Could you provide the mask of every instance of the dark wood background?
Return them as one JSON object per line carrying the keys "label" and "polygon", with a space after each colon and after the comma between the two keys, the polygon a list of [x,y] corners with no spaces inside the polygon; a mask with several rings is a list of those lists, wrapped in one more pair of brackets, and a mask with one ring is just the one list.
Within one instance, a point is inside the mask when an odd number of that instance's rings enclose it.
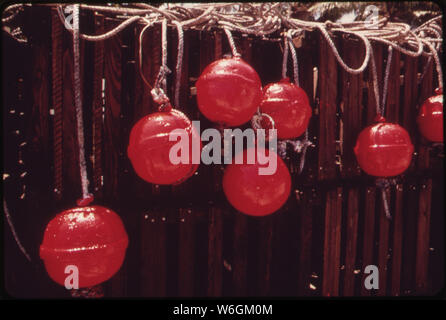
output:
{"label": "dark wood background", "polygon": [[[137,120],[156,109],[149,92],[138,72],[138,38],[142,25],[134,25],[113,38],[102,42],[81,42],[83,98],[88,170],[97,203],[113,209],[121,216],[129,236],[129,245],[124,264],[118,273],[103,285],[106,297],[223,296],[273,296],[432,295],[442,288],[444,281],[444,205],[443,156],[419,136],[415,121],[420,103],[433,94],[437,79],[431,63],[421,83],[417,83],[427,62],[426,58],[411,58],[394,51],[387,98],[386,119],[402,125],[408,130],[416,149],[410,169],[400,177],[388,196],[393,216],[392,222],[385,218],[380,192],[374,185],[374,180],[360,171],[353,152],[357,134],[375,117],[375,105],[369,68],[361,75],[348,75],[338,64],[326,42],[317,32],[308,33],[298,51],[300,83],[309,96],[313,110],[309,131],[315,147],[309,148],[304,173],[297,175],[298,156],[291,153],[286,161],[292,174],[293,188],[287,204],[273,215],[261,218],[248,217],[230,207],[221,189],[223,165],[200,166],[196,175],[177,187],[149,185],[136,176],[126,155],[129,132]],[[13,297],[69,297],[67,290],[51,281],[37,253],[46,225],[57,212],[73,206],[80,195],[73,93],[72,40],[55,13],[46,7],[27,10],[22,22],[30,44],[20,44],[2,35],[4,174],[3,181],[5,196],[18,232],[33,260],[30,264],[18,250],[8,226],[4,223],[4,275],[6,291]],[[202,129],[214,126],[199,113],[192,88],[205,65],[231,51],[223,32],[187,30],[185,34],[184,64],[179,109],[195,120],[200,120]],[[279,43],[264,41],[234,33],[235,41],[243,58],[257,70],[264,85],[280,79],[282,55]],[[153,82],[160,66],[160,25],[147,31],[143,44],[145,76]],[[349,65],[358,67],[364,56],[364,46],[357,40],[337,36],[335,40],[341,54]],[[81,18],[81,32],[89,34],[102,33],[118,23],[101,15],[85,12]],[[368,292],[363,286],[364,268],[370,264],[378,265],[380,272],[380,289]],[[168,65],[173,70],[176,63],[177,35],[175,28],[169,28],[168,37],[169,49]],[[374,42],[373,46],[381,84],[388,49]],[[173,97],[174,74],[168,78],[169,96]]]}

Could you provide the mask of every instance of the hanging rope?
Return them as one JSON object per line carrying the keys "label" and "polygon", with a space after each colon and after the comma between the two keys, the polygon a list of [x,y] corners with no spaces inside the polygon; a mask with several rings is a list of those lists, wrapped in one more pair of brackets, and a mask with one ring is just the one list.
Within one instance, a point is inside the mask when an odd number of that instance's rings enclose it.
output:
{"label": "hanging rope", "polygon": [[390,70],[392,59],[393,48],[390,45],[388,48],[388,55],[386,65],[384,80],[383,87],[383,92],[381,106],[380,114],[384,117],[385,111],[386,101],[388,89],[388,83],[390,74]]}
{"label": "hanging rope", "polygon": [[6,201],[7,200],[3,199],[3,207],[5,216],[12,233],[14,239],[18,246],[20,250],[27,259],[27,260],[31,262],[31,258],[24,247],[23,246],[18,236],[16,231],[6,203]]}
{"label": "hanging rope", "polygon": [[159,104],[159,111],[168,111],[171,109],[170,100],[166,95],[167,87],[167,75],[171,72],[167,65],[167,21],[165,18],[162,23],[161,38],[162,60],[158,75],[156,79],[151,93],[154,101]]}
{"label": "hanging rope", "polygon": [[228,40],[231,50],[233,57],[238,57],[242,56],[238,53],[233,37],[232,36],[231,30],[230,32],[229,28],[224,28],[224,30],[228,39]]}
{"label": "hanging rope", "polygon": [[284,45],[283,52],[282,69],[282,79],[285,79],[287,76],[287,70],[288,58],[288,54],[289,48],[288,50],[289,45],[288,40],[285,36],[284,39]]}
{"label": "hanging rope", "polygon": [[177,26],[178,38],[177,63],[176,66],[176,73],[175,94],[175,106],[178,108],[180,104],[179,97],[182,72],[182,65],[184,46],[184,37],[182,25],[179,21],[174,21],[175,25]]}
{"label": "hanging rope", "polygon": [[[286,139],[284,140],[280,140],[277,147],[279,156],[285,159],[286,153],[287,144],[291,144],[293,146],[293,150],[297,153],[300,153],[300,160],[298,174],[302,173],[305,163],[306,152],[308,147],[313,145],[309,140],[308,127],[305,131],[304,139],[302,141],[298,140],[290,140]],[[299,86],[298,64],[297,53],[294,45],[292,36],[294,31],[290,29],[287,33],[284,34],[284,49],[282,65],[282,78],[287,78],[287,70],[288,50],[290,50],[292,56],[293,64],[293,77],[295,85]]]}
{"label": "hanging rope", "polygon": [[288,43],[289,41],[289,49],[290,49],[293,62],[293,76],[296,86],[299,86],[298,64],[296,49],[293,42],[291,34],[292,34],[292,30],[289,30],[287,34],[287,38],[286,39]]}
{"label": "hanging rope", "polygon": [[87,175],[87,168],[85,155],[84,136],[81,89],[80,66],[80,55],[79,32],[79,4],[75,4],[73,8],[73,45],[74,67],[74,94],[76,114],[77,133],[77,137],[79,149],[79,162],[82,193],[82,198],[78,201],[78,205],[82,206],[87,205],[93,200],[93,195],[88,192],[89,181]]}
{"label": "hanging rope", "polygon": [[139,37],[139,72],[141,77],[147,86],[151,89],[153,89],[152,85],[149,82],[146,78],[143,71],[143,63],[142,59],[143,49],[143,38],[145,31],[153,24],[149,22],[148,22],[145,27],[141,30]]}
{"label": "hanging rope", "polygon": [[[414,29],[405,23],[389,22],[386,17],[378,19],[372,23],[357,21],[346,23],[336,23],[329,21],[322,22],[306,21],[290,17],[291,6],[285,7],[280,3],[222,3],[176,5],[163,5],[158,8],[145,4],[134,4],[134,7],[113,7],[82,4],[81,9],[102,12],[113,15],[118,19],[123,19],[123,22],[111,30],[101,35],[90,35],[80,34],[80,38],[91,41],[98,41],[108,39],[135,22],[151,25],[158,23],[177,25],[181,23],[182,29],[208,29],[212,27],[223,28],[228,37],[233,55],[239,56],[230,32],[235,31],[258,36],[267,41],[280,41],[280,39],[266,38],[272,33],[279,30],[284,26],[288,28],[290,34],[297,32],[318,30],[326,40],[341,67],[347,72],[353,74],[358,74],[364,71],[373,55],[370,41],[380,42],[406,55],[417,57],[422,54],[435,59],[439,81],[439,86],[442,87],[442,73],[437,51],[440,50],[442,39],[441,16],[437,16]],[[359,38],[365,44],[365,54],[363,62],[359,68],[353,68],[347,65],[340,55],[332,39],[333,33],[341,33]],[[61,5],[56,5],[61,19],[65,22]],[[286,65],[282,70],[282,74],[286,73]],[[143,77],[147,85],[148,81]]]}

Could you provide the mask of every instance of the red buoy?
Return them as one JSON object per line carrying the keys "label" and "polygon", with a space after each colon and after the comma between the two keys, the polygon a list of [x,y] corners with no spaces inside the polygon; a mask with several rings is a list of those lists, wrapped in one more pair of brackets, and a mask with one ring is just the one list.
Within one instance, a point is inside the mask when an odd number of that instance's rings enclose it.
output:
{"label": "red buoy", "polygon": [[386,177],[397,176],[406,170],[410,165],[414,148],[411,142],[409,134],[404,128],[397,124],[385,122],[385,118],[381,117],[378,123],[367,127],[360,132],[354,150],[357,160],[361,168],[369,175],[380,177]]}
{"label": "red buoy", "polygon": [[421,133],[427,140],[434,142],[443,142],[444,137],[443,126],[443,95],[441,89],[437,89],[436,92],[438,94],[429,98],[425,101],[420,109],[419,114],[417,118],[417,122]]}
{"label": "red buoy", "polygon": [[239,57],[233,58],[226,58],[215,61],[206,67],[200,76],[196,83],[197,95],[197,101],[200,112],[207,118],[212,121],[227,126],[237,126],[245,123],[250,120],[256,111],[260,103],[262,94],[261,83],[260,79],[256,71]]}
{"label": "red buoy", "polygon": [[[131,131],[128,149],[128,154],[134,169],[138,176],[149,183],[166,185],[177,184],[185,180],[194,174],[197,169],[199,164],[192,164],[192,141],[201,148],[201,142],[199,134],[190,121],[183,113],[175,109],[165,112],[156,112],[148,115],[139,120],[134,126]],[[169,141],[169,134],[176,129],[183,129],[187,132],[189,139],[189,163],[174,164],[169,157],[171,147],[177,143],[177,141]]]}
{"label": "red buoy", "polygon": [[78,268],[79,288],[95,286],[111,278],[120,268],[123,262],[128,244],[128,237],[123,224],[119,216],[111,210],[100,206],[84,206],[63,211],[50,221],[45,230],[43,241],[40,247],[40,256],[44,263],[49,276],[60,285],[65,285],[65,279],[70,275],[66,273],[67,266],[74,266]]}
{"label": "red buoy", "polygon": [[304,133],[308,126],[312,112],[307,95],[303,89],[292,83],[290,83],[288,78],[286,78],[277,83],[272,83],[266,86],[263,90],[263,98],[260,106],[261,112],[269,115],[273,118],[277,132],[277,137],[280,139],[289,139],[298,137]]}
{"label": "red buoy", "polygon": [[[223,180],[223,190],[228,200],[233,207],[239,211],[248,215],[257,216],[264,216],[273,213],[281,208],[287,200],[289,196],[291,187],[291,179],[289,171],[282,159],[273,151],[263,149],[267,156],[271,152],[273,153],[277,164],[275,172],[269,175],[259,175],[259,168],[267,168],[268,164],[259,164],[257,153],[255,156],[255,162],[252,164],[247,163],[247,156],[248,150],[245,150],[234,157],[233,161],[225,169]],[[256,153],[256,149],[250,147],[254,153]],[[236,161],[241,163],[243,158],[243,164],[237,164]]]}

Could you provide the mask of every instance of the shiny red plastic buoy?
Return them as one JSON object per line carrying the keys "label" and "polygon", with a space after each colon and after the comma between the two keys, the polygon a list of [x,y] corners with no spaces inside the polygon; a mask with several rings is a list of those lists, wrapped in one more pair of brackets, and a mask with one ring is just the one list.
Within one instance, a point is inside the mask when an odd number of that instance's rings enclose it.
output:
{"label": "shiny red plastic buoy", "polygon": [[[236,155],[231,164],[226,167],[223,178],[223,190],[228,200],[233,207],[239,211],[248,215],[255,216],[263,216],[271,214],[280,209],[287,200],[289,196],[291,187],[291,179],[289,171],[282,159],[273,151],[277,161],[277,169],[272,175],[260,175],[258,171],[260,167],[267,168],[268,164],[259,164],[257,155],[256,155],[254,164],[247,164],[247,149]],[[236,164],[235,159],[243,157],[243,164]],[[265,153],[268,155],[268,148]]]}
{"label": "shiny red plastic buoy", "polygon": [[272,83],[266,86],[263,91],[263,99],[260,105],[261,112],[268,114],[273,118],[277,132],[277,137],[280,139],[289,139],[298,137],[304,133],[308,126],[312,112],[307,95],[303,89],[290,82],[288,78],[286,78],[277,83]]}
{"label": "shiny red plastic buoy", "polygon": [[434,142],[443,142],[444,137],[443,126],[443,97],[442,90],[438,89],[436,91],[437,95],[433,96],[429,98],[425,101],[420,109],[419,114],[417,118],[417,122],[421,133],[427,140]]}
{"label": "shiny red plastic buoy", "polygon": [[40,248],[40,256],[44,263],[49,276],[60,285],[65,285],[65,279],[69,276],[65,272],[67,266],[76,266],[78,270],[80,288],[93,286],[101,283],[111,278],[120,268],[123,262],[128,244],[128,237],[123,224],[119,216],[111,210],[101,206],[87,206],[69,209],[60,213],[50,221],[46,228],[42,244]]}
{"label": "shiny red plastic buoy", "polygon": [[233,58],[226,58],[215,61],[206,67],[200,76],[196,83],[198,107],[202,114],[211,121],[227,126],[238,126],[250,120],[256,111],[260,103],[262,94],[261,83],[260,79],[256,71],[239,57]]}
{"label": "shiny red plastic buoy", "polygon": [[354,148],[354,152],[361,168],[369,175],[380,177],[386,177],[397,176],[406,170],[410,165],[414,148],[411,142],[409,134],[404,128],[397,124],[385,122],[384,118],[380,116],[380,122],[367,127],[361,131],[357,139],[356,145]]}
{"label": "shiny red plastic buoy", "polygon": [[[128,154],[134,169],[138,176],[149,183],[166,185],[177,184],[182,182],[194,174],[197,169],[199,164],[192,164],[192,140],[201,147],[201,140],[199,134],[186,115],[174,108],[167,112],[156,112],[148,115],[139,120],[134,126],[131,131],[128,149]],[[169,157],[170,148],[178,142],[176,141],[169,141],[169,134],[176,129],[185,129],[189,137],[189,162],[185,163],[173,164]]]}

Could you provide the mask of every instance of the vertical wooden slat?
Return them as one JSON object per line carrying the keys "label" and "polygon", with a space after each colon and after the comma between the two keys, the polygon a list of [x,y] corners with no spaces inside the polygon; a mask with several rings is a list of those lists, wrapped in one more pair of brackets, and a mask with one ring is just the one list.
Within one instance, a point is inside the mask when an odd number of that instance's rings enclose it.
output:
{"label": "vertical wooden slat", "polygon": [[[342,154],[341,162],[342,164],[342,176],[346,178],[358,176],[361,172],[353,151],[357,137],[361,129],[362,117],[362,93],[361,89],[362,79],[362,75],[352,75],[343,70],[342,75],[343,82],[342,97],[342,128]],[[356,261],[358,223],[359,189],[355,187],[351,187],[348,191],[346,234],[345,269],[343,296],[352,296],[354,292]],[[359,67],[364,50],[360,43],[352,41],[343,41],[343,52],[349,64],[354,67]]]}
{"label": "vertical wooden slat", "polygon": [[222,237],[223,227],[223,223],[221,215],[222,213],[221,209],[216,207],[212,207],[209,214],[208,237],[208,287],[207,292],[208,296],[213,297],[221,296],[222,292],[222,282],[223,262],[222,249],[223,241]]}
{"label": "vertical wooden slat", "polygon": [[[365,187],[365,204],[364,215],[363,244],[362,267],[362,272],[363,272],[366,266],[373,264],[374,233],[375,225],[375,187]],[[367,275],[363,273],[363,276],[361,282],[361,296],[367,296],[371,295],[371,291],[366,289],[364,285],[364,280]]]}
{"label": "vertical wooden slat", "polygon": [[[104,157],[103,170],[104,181],[103,192],[104,199],[109,207],[114,208],[125,222],[125,213],[121,206],[121,199],[125,196],[121,192],[121,179],[124,169],[122,162],[124,146],[126,143],[123,138],[124,122],[123,109],[127,107],[126,101],[124,100],[123,79],[123,72],[125,65],[123,61],[123,40],[122,33],[104,41],[104,67],[105,89],[105,104],[103,140],[104,141],[103,148]],[[112,296],[123,296],[125,292],[126,283],[125,279],[126,261],[123,266],[108,284],[108,294]],[[105,29],[109,29],[115,26],[115,22],[105,19]]]}
{"label": "vertical wooden slat", "polygon": [[166,296],[166,239],[166,227],[164,210],[159,208],[154,208],[142,215],[141,232],[141,262],[140,266],[141,278],[140,292],[143,297],[162,297]]}
{"label": "vertical wooden slat", "polygon": [[[121,136],[120,132],[121,128],[121,103],[122,99],[121,95],[122,71],[122,56],[121,49],[122,43],[121,34],[106,40],[104,46],[105,53],[104,60],[104,73],[106,85],[105,92],[105,106],[104,129],[104,152],[105,156],[104,163],[104,196],[112,201],[116,202],[118,195],[118,169],[119,152],[121,141]],[[109,27],[113,24],[107,21],[105,26]]]}
{"label": "vertical wooden slat", "polygon": [[[179,212],[179,220],[178,255],[179,262],[178,267],[178,296],[189,297],[194,296],[194,276],[196,276],[195,266],[196,252],[195,254],[196,228],[196,219],[197,211],[180,207]],[[182,75],[180,81],[179,104],[174,107],[187,113],[189,102],[187,89],[189,84],[189,39],[190,33],[186,31],[184,34],[184,46],[182,68]],[[172,191],[173,195],[178,194],[182,195],[186,193],[190,195],[190,191],[195,188],[191,187],[189,179],[178,186],[174,186]],[[172,81],[173,91],[174,93],[177,74],[175,73],[174,81]],[[175,54],[175,64],[176,62],[176,50],[177,46],[173,44],[174,49],[172,54]],[[174,95],[172,95],[172,103],[174,103]]]}
{"label": "vertical wooden slat", "polygon": [[57,200],[61,200],[63,184],[62,183],[62,168],[63,164],[62,149],[62,139],[63,135],[62,128],[62,27],[63,27],[58,16],[56,9],[52,9],[52,87],[52,104],[54,109],[53,126],[53,147],[54,161],[53,159],[54,167],[54,194]]}
{"label": "vertical wooden slat", "polygon": [[[320,101],[319,154],[318,164],[319,166],[319,180],[332,179],[336,178],[336,151],[335,147],[336,133],[337,70],[337,66],[335,58],[325,39],[320,37],[320,62],[319,75]],[[341,226],[342,190],[338,187],[337,190],[331,190],[326,193],[324,246],[323,263],[323,277],[322,294],[325,296],[335,296],[339,295],[339,286],[340,240]]]}
{"label": "vertical wooden slat", "polygon": [[[430,231],[431,201],[432,193],[432,179],[429,178],[422,181],[419,194],[419,202],[417,222],[417,237],[415,276],[416,294],[428,294],[429,251]],[[429,97],[433,95],[433,64],[430,64],[422,83],[419,98],[419,102],[422,103]],[[430,147],[425,143],[420,143],[419,148],[419,156],[417,166],[419,171],[430,167]]]}
{"label": "vertical wooden slat", "polygon": [[298,262],[299,266],[298,271],[298,285],[297,292],[299,296],[309,295],[309,291],[311,271],[311,261],[312,239],[312,201],[310,193],[310,190],[306,190],[301,197],[299,205],[299,225],[297,226],[299,234],[299,255]]}
{"label": "vertical wooden slat", "polygon": [[[248,219],[246,215],[240,213],[236,213],[234,225],[233,257],[232,267],[233,273],[233,295],[238,296],[245,296],[247,292],[247,274],[248,252]],[[236,41],[243,58],[248,64],[252,64],[252,45],[247,38],[243,38],[242,41]]]}
{"label": "vertical wooden slat", "polygon": [[248,240],[248,217],[241,213],[235,213],[238,215],[235,217],[234,228],[233,255],[232,269],[233,271],[233,296],[246,296],[247,288],[247,262],[248,246],[247,248]]}
{"label": "vertical wooden slat", "polygon": [[[389,257],[389,244],[388,242],[389,238],[390,222],[387,218],[383,206],[382,194],[380,192],[379,203],[379,208],[378,212],[379,216],[379,241],[378,258],[379,280],[379,288],[376,295],[382,296],[386,296],[387,282],[388,259]],[[387,197],[388,201],[390,202],[390,195],[390,190],[386,190]],[[389,202],[389,207],[391,206]]]}
{"label": "vertical wooden slat", "polygon": [[[376,192],[375,187],[365,187],[365,203],[363,239],[363,244],[362,271],[363,272],[366,266],[374,263],[374,257],[375,235],[374,231],[375,227],[375,217],[376,215],[375,210]],[[373,86],[372,68],[369,66],[368,70],[367,93],[367,101],[366,120],[365,125],[371,125],[376,117],[376,103]],[[373,49],[379,84],[381,83],[380,79],[382,79],[382,45],[375,45]],[[372,294],[371,290],[367,290],[364,286],[364,282],[366,274],[362,273],[363,275],[361,281],[361,295],[367,296]]]}
{"label": "vertical wooden slat", "polygon": [[179,228],[179,258],[178,283],[178,295],[184,297],[190,297],[194,295],[194,278],[195,274],[194,270],[195,258],[195,252],[194,248],[195,238],[195,222],[193,210],[179,209],[179,216],[180,221]]}
{"label": "vertical wooden slat", "polygon": [[403,229],[403,185],[399,183],[396,187],[395,201],[395,205],[393,229],[392,259],[392,264],[391,285],[390,294],[393,296],[399,296],[400,294],[401,271],[402,263],[402,251]]}
{"label": "vertical wooden slat", "polygon": [[[388,264],[390,256],[389,255],[389,241],[390,221],[386,218],[382,199],[380,196],[379,227],[379,244],[378,257],[379,279],[379,289],[377,293],[378,295],[383,296],[387,294]],[[389,75],[385,111],[385,116],[388,122],[399,123],[400,75],[400,53],[394,50],[392,54],[392,58]],[[390,210],[393,210],[391,205],[392,199],[390,190],[387,190],[387,200]],[[388,59],[388,54],[386,54],[386,58]],[[391,214],[393,216],[392,211]]]}
{"label": "vertical wooden slat", "polygon": [[[92,123],[92,136],[93,144],[92,142],[93,168],[93,184],[95,199],[101,198],[102,194],[102,179],[103,175],[102,170],[102,141],[103,119],[103,104],[102,89],[104,74],[104,41],[94,42],[93,89],[93,97],[92,112],[93,116]],[[104,16],[95,13],[94,19],[95,25],[95,30],[97,34],[102,34],[104,30]]]}
{"label": "vertical wooden slat", "polygon": [[[218,206],[212,206],[209,210],[208,239],[208,295],[214,297],[222,295],[223,267],[223,226],[222,209]],[[222,51],[222,37],[221,33],[216,33],[212,36],[203,32],[200,34],[202,46],[200,48],[200,73],[213,60],[221,57]],[[221,187],[222,172],[218,166],[212,170],[212,174],[213,188],[216,193]]]}
{"label": "vertical wooden slat", "polygon": [[335,145],[336,135],[337,81],[337,63],[333,54],[329,46],[324,38],[320,37],[319,41],[320,45],[319,76],[319,96],[320,100],[319,107],[320,113],[319,117],[320,121],[319,134],[319,157],[318,162],[319,168],[319,172],[318,176],[319,180],[332,179],[336,176],[336,150]]}
{"label": "vertical wooden slat", "polygon": [[358,202],[359,190],[353,187],[348,193],[348,201],[347,222],[346,249],[345,268],[344,287],[343,296],[354,296],[355,275],[356,263],[356,259],[358,223]]}
{"label": "vertical wooden slat", "polygon": [[427,179],[425,183],[422,184],[419,197],[419,207],[417,235],[416,262],[416,281],[416,292],[419,294],[427,294],[429,289],[428,286],[429,258],[430,223],[431,207],[432,179]]}
{"label": "vertical wooden slat", "polygon": [[323,281],[322,294],[325,296],[339,296],[339,283],[341,235],[342,203],[342,188],[337,188],[334,190],[328,191],[326,197],[325,220],[324,243]]}
{"label": "vertical wooden slat", "polygon": [[[299,85],[304,89],[308,96],[313,113],[308,127],[309,139],[315,144],[315,148],[311,147],[307,149],[304,170],[297,179],[303,179],[309,182],[316,182],[318,169],[317,156],[318,141],[314,138],[317,136],[319,118],[315,111],[316,106],[314,96],[314,71],[313,67],[314,63],[318,59],[314,55],[315,39],[308,34],[307,41],[304,41],[302,47],[296,48],[299,62]],[[313,203],[310,187],[303,190],[297,190],[300,201],[298,201],[298,227],[297,225],[299,252],[298,263],[297,292],[298,296],[309,295],[313,292],[310,289],[310,284],[312,268],[311,263],[312,250],[313,222]]]}

